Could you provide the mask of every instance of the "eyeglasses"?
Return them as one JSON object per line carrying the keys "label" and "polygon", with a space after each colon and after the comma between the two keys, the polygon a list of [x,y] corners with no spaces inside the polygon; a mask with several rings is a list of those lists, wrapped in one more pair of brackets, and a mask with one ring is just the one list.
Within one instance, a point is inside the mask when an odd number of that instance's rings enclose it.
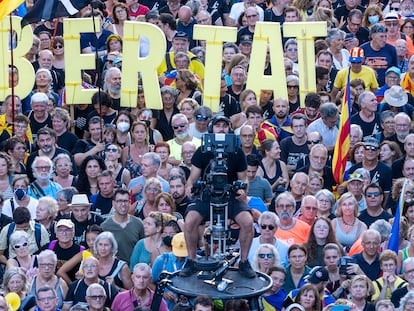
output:
{"label": "eyeglasses", "polygon": [[296,260],[305,258],[305,255],[291,255],[293,256],[289,256],[289,258],[294,259]]}
{"label": "eyeglasses", "polygon": [[207,121],[209,118],[209,116],[200,115],[196,115],[195,119],[198,121]]}
{"label": "eyeglasses", "polygon": [[289,89],[293,88],[294,89],[299,89],[299,86],[297,85],[287,85],[288,90]]}
{"label": "eyeglasses", "polygon": [[187,126],[187,124],[185,123],[181,123],[177,125],[175,125],[174,124],[173,129],[176,130],[179,128],[183,128]]}
{"label": "eyeglasses", "polygon": [[327,204],[331,202],[330,201],[326,199],[319,199],[317,200],[321,203]]}
{"label": "eyeglasses", "polygon": [[28,243],[26,242],[22,244],[13,245],[15,246],[12,248],[16,249],[20,249],[22,247],[27,247],[28,245]]}
{"label": "eyeglasses", "polygon": [[86,296],[93,300],[101,300],[105,298],[105,296],[101,295],[93,295],[89,296]]}
{"label": "eyeglasses", "polygon": [[51,268],[55,266],[55,264],[51,263],[39,263],[39,267],[46,268]]}
{"label": "eyeglasses", "polygon": [[392,8],[391,6],[390,11],[397,11],[398,13],[399,9],[400,8],[393,7]]}
{"label": "eyeglasses", "polygon": [[377,197],[381,195],[382,194],[378,191],[374,192],[367,192],[366,195],[368,197]]}
{"label": "eyeglasses", "polygon": [[85,264],[84,263],[83,268],[96,268],[97,266],[97,264]]}
{"label": "eyeglasses", "polygon": [[320,143],[320,140],[316,139],[318,140],[307,140],[307,142],[305,143],[310,144],[316,144]]}
{"label": "eyeglasses", "polygon": [[274,254],[273,253],[269,253],[267,254],[258,254],[258,257],[262,259],[266,258],[270,259],[274,257]]}
{"label": "eyeglasses", "polygon": [[251,15],[246,15],[246,18],[251,18],[256,17],[259,15],[257,14],[253,14]]}
{"label": "eyeglasses", "polygon": [[64,45],[58,44],[54,46],[54,49],[63,48],[63,46]]}
{"label": "eyeglasses", "polygon": [[159,188],[154,188],[148,187],[146,190],[146,191],[156,193],[154,192],[158,192],[162,190]]}
{"label": "eyeglasses", "polygon": [[51,167],[49,166],[38,166],[34,168],[37,170],[45,171],[49,171]]}
{"label": "eyeglasses", "polygon": [[117,153],[118,151],[118,149],[116,148],[108,148],[104,151],[106,152]]}
{"label": "eyeglasses", "polygon": [[399,23],[386,23],[387,26],[399,26]]}
{"label": "eyeglasses", "polygon": [[374,146],[368,145],[367,145],[363,147],[365,148],[363,149],[368,150],[374,151],[378,150],[378,148]]}
{"label": "eyeglasses", "polygon": [[55,297],[57,296],[49,296],[51,297],[47,297],[37,298],[37,301],[44,302],[51,301],[57,298]]}
{"label": "eyeglasses", "polygon": [[118,204],[129,204],[130,201],[128,200],[116,200],[114,201]]}
{"label": "eyeglasses", "polygon": [[65,234],[69,234],[73,232],[73,229],[57,229],[57,233]]}
{"label": "eyeglasses", "polygon": [[264,230],[268,228],[270,230],[274,230],[275,228],[275,226],[270,224],[270,225],[263,224],[262,223],[261,228]]}

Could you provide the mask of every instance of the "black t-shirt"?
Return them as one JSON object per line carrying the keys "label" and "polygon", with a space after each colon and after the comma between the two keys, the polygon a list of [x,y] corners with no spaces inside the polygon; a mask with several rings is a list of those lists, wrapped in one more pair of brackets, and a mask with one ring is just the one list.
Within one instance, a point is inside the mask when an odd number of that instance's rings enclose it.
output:
{"label": "black t-shirt", "polygon": [[[374,169],[370,171],[371,181],[373,183],[379,183],[383,191],[387,192],[391,191],[392,183],[392,171],[390,167],[383,163],[379,161],[377,165]],[[362,163],[357,163],[350,168],[349,171],[350,174],[354,172],[357,169],[362,167]]]}
{"label": "black t-shirt", "polygon": [[[323,188],[327,189],[331,191],[332,191],[333,187],[336,186],[336,183],[334,179],[332,171],[332,167],[328,166],[325,166],[323,172],[323,176],[322,176],[324,180]],[[297,172],[303,172],[307,174],[309,173],[309,170],[310,166],[307,166],[297,169]]]}
{"label": "black t-shirt", "polygon": [[72,133],[68,131],[65,132],[65,133],[60,136],[57,137],[57,145],[62,148],[66,150],[70,153],[71,153],[76,144],[79,139],[77,136]]}
{"label": "black t-shirt", "polygon": [[377,220],[379,219],[383,219],[387,221],[393,217],[392,215],[385,211],[381,211],[383,212],[379,215],[375,217],[369,215],[367,211],[367,209],[366,209],[362,211],[358,217],[358,219],[365,223],[367,226],[368,227]]}
{"label": "black t-shirt", "polygon": [[[56,268],[57,270],[67,261],[73,257],[78,253],[85,248],[80,246],[79,245],[74,243],[71,247],[65,249],[60,246],[58,242],[57,241],[52,250],[54,251],[58,259]],[[76,280],[75,274],[79,269],[80,264],[77,264],[72,270],[68,272],[68,275],[71,280]]]}
{"label": "black t-shirt", "polygon": [[[238,180],[237,173],[245,171],[247,168],[247,163],[245,155],[241,148],[237,148],[237,153],[229,154],[227,161],[227,169],[228,183],[232,184],[234,181]],[[203,147],[199,147],[196,151],[192,158],[191,163],[202,170],[201,177],[204,181],[205,180],[204,176],[210,172],[210,161],[214,158],[214,154],[211,152],[202,153],[201,148]]]}
{"label": "black t-shirt", "polygon": [[86,234],[85,234],[87,227],[88,227],[94,224],[101,225],[102,222],[103,224],[104,218],[90,211],[90,215],[87,221],[82,223],[78,222],[72,214],[70,220],[74,223],[75,227],[75,233],[74,242],[80,245],[87,247],[86,240]]}
{"label": "black t-shirt", "polygon": [[[165,142],[174,138],[174,132],[172,126],[171,121],[172,117],[171,118],[170,120],[168,120],[163,110],[153,110],[153,118],[157,119],[156,129],[160,132]],[[179,113],[178,107],[174,107],[174,110],[172,116],[174,115],[174,114]]]}
{"label": "black t-shirt", "polygon": [[293,142],[292,137],[288,137],[283,139],[280,143],[280,147],[281,151],[280,160],[281,160],[287,164],[285,165],[292,165],[296,167],[299,160],[305,158],[308,153],[309,155],[309,149],[306,143],[300,146],[297,145]]}
{"label": "black t-shirt", "polygon": [[101,215],[109,214],[112,208],[112,205],[113,197],[107,198],[102,197],[102,195],[98,193],[96,196],[95,202],[93,203],[92,208],[91,210],[94,211],[99,210]]}
{"label": "black t-shirt", "polygon": [[237,33],[237,40],[236,44],[239,45],[242,37],[248,35],[253,39],[254,35],[254,32],[251,32],[248,27],[249,26],[244,26],[246,27],[242,27]]}
{"label": "black t-shirt", "polygon": [[391,296],[391,301],[394,305],[395,308],[399,308],[400,304],[400,300],[408,293],[408,289],[406,285],[405,287],[399,288],[394,291]]}
{"label": "black t-shirt", "polygon": [[359,114],[359,112],[351,117],[351,124],[356,124],[360,125],[363,132],[363,137],[372,136],[374,136],[381,132],[380,118],[378,114],[375,114],[375,116],[374,120],[370,122],[366,122],[362,120]]}
{"label": "black t-shirt", "polygon": [[[72,302],[73,305],[79,302],[86,302],[86,291],[88,287],[83,279],[71,283],[68,290],[67,294],[65,298],[65,302]],[[103,286],[106,293],[106,297],[105,306],[107,307],[111,307],[112,302],[115,297],[119,291],[115,286],[101,280],[99,280],[99,284]]]}
{"label": "black t-shirt", "polygon": [[272,9],[273,8],[269,8],[264,11],[264,21],[278,22],[281,24],[285,23],[284,22],[284,14],[277,16]]}
{"label": "black t-shirt", "polygon": [[222,0],[210,0],[208,4],[207,10],[210,14],[213,25],[216,21],[221,18],[223,25],[225,24],[224,15],[225,14],[229,14],[229,8],[226,1]]}
{"label": "black t-shirt", "polygon": [[380,277],[381,273],[381,271],[379,259],[379,254],[377,254],[376,258],[373,263],[369,264],[363,257],[363,253],[359,253],[352,256],[352,258],[356,260],[356,262],[359,266],[361,269],[370,280],[373,281]]}
{"label": "black t-shirt", "polygon": [[50,114],[48,114],[48,116],[44,122],[40,122],[36,121],[34,117],[34,113],[31,111],[29,111],[28,116],[29,117],[31,130],[33,134],[33,136],[34,140],[37,136],[37,133],[39,129],[47,127],[52,128],[52,120]]}
{"label": "black t-shirt", "polygon": [[185,196],[183,200],[179,203],[175,202],[176,204],[176,211],[182,215],[183,216],[185,216],[188,205],[193,201],[187,196]]}

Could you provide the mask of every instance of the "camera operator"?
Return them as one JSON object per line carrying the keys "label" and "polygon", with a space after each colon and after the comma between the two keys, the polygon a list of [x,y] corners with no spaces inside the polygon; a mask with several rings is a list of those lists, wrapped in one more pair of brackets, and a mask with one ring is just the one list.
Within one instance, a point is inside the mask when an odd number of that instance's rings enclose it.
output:
{"label": "camera operator", "polygon": [[[188,206],[187,213],[185,220],[185,236],[189,258],[180,273],[180,276],[189,276],[197,272],[196,265],[194,261],[196,256],[197,243],[199,239],[198,234],[198,227],[204,219],[209,217],[210,203],[209,196],[206,201],[206,194],[204,190],[202,195],[195,198],[194,203]],[[255,277],[256,274],[250,265],[247,259],[253,236],[253,218],[246,203],[235,200],[235,192],[230,192],[229,200],[228,213],[231,218],[235,220],[240,227],[239,237],[241,249],[241,261],[239,265],[239,270],[242,275],[251,278]],[[205,175],[205,172],[210,165],[210,161],[214,159],[214,154],[211,152],[203,153],[201,146],[195,153],[192,159],[192,164],[191,173],[186,185],[186,190],[187,194],[191,194],[191,188],[196,180]],[[247,167],[246,158],[242,150],[237,147],[237,153],[228,153],[227,169],[228,183],[231,184],[237,180],[246,181],[246,171]],[[216,116],[211,121],[209,125],[209,132],[216,134],[223,133],[228,135],[231,125],[230,120],[224,116]]]}

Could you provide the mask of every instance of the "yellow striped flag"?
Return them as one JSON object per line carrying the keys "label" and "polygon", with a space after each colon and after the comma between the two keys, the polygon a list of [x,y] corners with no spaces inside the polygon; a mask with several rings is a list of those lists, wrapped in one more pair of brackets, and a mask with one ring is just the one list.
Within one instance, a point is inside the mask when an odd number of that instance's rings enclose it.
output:
{"label": "yellow striped flag", "polygon": [[0,20],[1,20],[15,10],[20,4],[24,2],[24,0],[0,0]]}
{"label": "yellow striped flag", "polygon": [[332,169],[334,178],[337,184],[341,184],[344,180],[345,169],[348,158],[350,147],[350,106],[349,102],[350,88],[350,73],[351,69],[349,67],[348,72],[347,83],[341,110],[340,122],[338,136],[335,145],[332,161]]}

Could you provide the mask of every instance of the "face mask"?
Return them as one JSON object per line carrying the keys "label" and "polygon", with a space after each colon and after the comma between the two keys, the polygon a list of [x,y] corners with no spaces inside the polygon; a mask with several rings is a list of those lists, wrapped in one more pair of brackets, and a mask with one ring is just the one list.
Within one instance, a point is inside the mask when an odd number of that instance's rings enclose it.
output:
{"label": "face mask", "polygon": [[163,237],[162,240],[163,244],[168,247],[172,247],[172,241],[173,237],[168,235],[168,236]]}
{"label": "face mask", "polygon": [[46,153],[47,154],[51,152],[52,150],[52,146],[47,146],[49,147],[45,147],[41,148],[42,152]]}
{"label": "face mask", "polygon": [[188,135],[188,131],[185,131],[185,132],[177,134],[176,135],[177,138],[182,140],[186,138]]}
{"label": "face mask", "polygon": [[369,16],[368,19],[369,23],[371,24],[375,24],[379,22],[379,16],[377,15],[373,16]]}
{"label": "face mask", "polygon": [[14,192],[14,193],[18,200],[23,200],[26,195],[26,191],[22,189],[18,188],[19,189],[15,189]]}
{"label": "face mask", "polygon": [[125,132],[129,130],[130,126],[131,125],[127,122],[121,122],[117,124],[117,129],[122,132]]}

